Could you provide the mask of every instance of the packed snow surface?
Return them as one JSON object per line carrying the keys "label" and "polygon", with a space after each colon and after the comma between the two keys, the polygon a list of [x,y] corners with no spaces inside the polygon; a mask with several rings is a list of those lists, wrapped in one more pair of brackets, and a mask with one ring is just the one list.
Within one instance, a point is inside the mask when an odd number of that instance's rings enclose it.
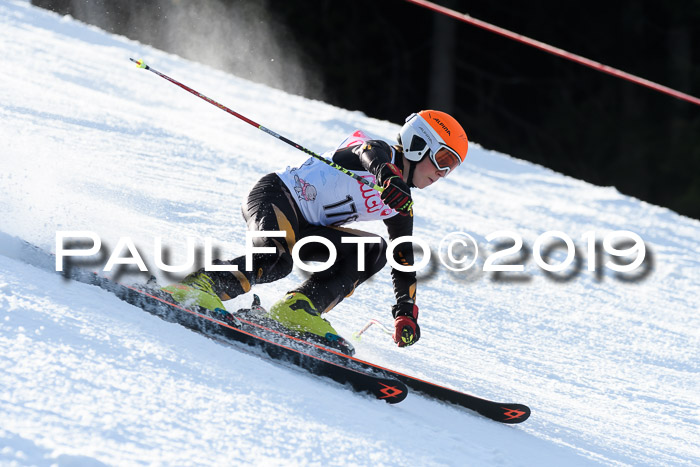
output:
{"label": "packed snow surface", "polygon": [[[506,427],[465,410],[412,394],[403,403],[392,406],[355,393],[337,384],[218,343],[150,315],[95,287],[65,281],[61,277],[11,258],[14,239],[22,239],[54,252],[56,231],[91,231],[99,235],[108,254],[122,236],[131,238],[148,265],[153,267],[156,236],[171,250],[171,265],[186,260],[186,237],[212,238],[224,259],[244,253],[246,229],[239,210],[248,189],[265,173],[303,162],[307,156],[128,61],[135,57],[317,153],[331,149],[357,128],[391,142],[399,126],[258,85],[31,6],[27,1],[1,0],[0,5],[0,207],[0,274],[0,465],[85,465],[114,464],[233,465],[241,463],[473,465],[700,464],[700,332],[700,222],[620,194],[613,187],[597,187],[471,144],[467,163],[444,181],[415,194],[415,234],[432,247],[431,267],[419,273],[420,343],[401,350],[374,327],[357,344],[358,357],[485,398],[530,405],[533,416],[524,424]],[[327,316],[342,334],[349,336],[373,317],[389,323],[393,295],[388,266]],[[637,233],[646,244],[646,261],[632,273],[617,274],[605,265],[611,256],[603,252],[595,272],[589,270],[588,231],[600,241],[618,229]],[[573,238],[580,267],[547,275],[531,253],[539,235],[554,230]],[[437,260],[438,245],[449,232],[468,232],[480,247],[479,259],[468,272],[451,272]],[[488,237],[505,229],[523,238],[524,249],[503,259],[525,265],[524,271],[497,275],[483,270],[486,257],[514,243],[505,236]],[[286,280],[254,289],[268,305],[305,278],[297,268]],[[249,304],[252,297],[246,294],[225,304],[232,310]],[[352,224],[354,228],[385,234],[382,224]],[[548,262],[564,262],[566,250],[558,247]]]}

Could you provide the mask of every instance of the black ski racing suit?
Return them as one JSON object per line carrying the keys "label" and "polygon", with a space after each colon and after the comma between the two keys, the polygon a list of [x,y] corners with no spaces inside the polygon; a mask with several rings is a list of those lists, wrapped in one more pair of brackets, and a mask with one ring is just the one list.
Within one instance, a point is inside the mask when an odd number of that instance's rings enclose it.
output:
{"label": "black ski racing suit", "polygon": [[[271,173],[261,178],[250,192],[241,210],[249,230],[260,231],[285,231],[285,237],[256,238],[253,243],[257,247],[275,247],[277,254],[253,254],[253,268],[247,272],[245,266],[245,255],[229,261],[216,260],[213,264],[236,264],[239,270],[235,272],[207,272],[214,282],[214,288],[222,300],[227,300],[250,290],[256,283],[269,283],[287,276],[292,270],[293,264],[291,252],[294,245],[301,238],[314,235],[326,238],[334,244],[338,254],[335,263],[325,271],[312,273],[310,277],[292,292],[300,292],[307,296],[317,308],[323,312],[329,311],[344,298],[352,294],[355,288],[383,268],[386,263],[387,241],[365,244],[365,271],[358,271],[357,262],[358,244],[342,243],[340,238],[350,236],[376,236],[368,232],[336,226],[321,226],[309,224],[303,216],[294,198],[276,173]],[[336,151],[332,158],[334,162],[351,171],[368,171],[378,178],[382,165],[391,161],[391,149],[385,141],[371,140],[369,145],[349,147]],[[403,272],[392,268],[392,280],[397,303],[416,300],[416,272]],[[397,215],[383,221],[387,228],[390,240],[403,236],[412,235],[414,217]],[[310,243],[300,249],[300,258],[304,261],[327,261],[328,249],[319,243]],[[414,259],[412,244],[403,242],[394,248],[393,257],[396,262],[403,265],[413,265]],[[396,163],[398,167],[403,168],[402,151],[396,150]]]}

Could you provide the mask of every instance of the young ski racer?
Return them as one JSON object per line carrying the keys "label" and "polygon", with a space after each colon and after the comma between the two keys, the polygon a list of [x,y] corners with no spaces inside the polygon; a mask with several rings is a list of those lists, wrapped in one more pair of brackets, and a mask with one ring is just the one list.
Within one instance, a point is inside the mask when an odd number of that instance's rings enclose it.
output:
{"label": "young ski racer", "polygon": [[[329,240],[337,249],[337,259],[327,270],[314,273],[304,282],[271,307],[268,316],[289,329],[311,333],[331,341],[340,338],[335,329],[322,317],[386,264],[387,242],[379,236],[341,226],[356,221],[383,221],[387,228],[390,240],[413,234],[413,217],[411,188],[423,189],[449,174],[464,161],[468,148],[468,141],[464,130],[453,117],[441,111],[425,110],[408,117],[398,136],[398,145],[370,139],[361,130],[348,137],[330,157],[334,163],[384,188],[381,193],[334,168],[312,157],[298,167],[285,169],[262,177],[252,189],[242,207],[242,213],[250,231],[283,231],[284,237],[257,237],[252,244],[257,247],[273,247],[277,254],[253,253],[252,268],[246,268],[245,256],[226,261],[215,260],[216,265],[237,265],[238,271],[196,271],[179,283],[162,288],[178,302],[197,305],[209,309],[224,308],[223,302],[250,291],[255,284],[272,282],[289,275],[293,267],[292,250],[296,242],[307,236],[319,236]],[[394,320],[394,341],[401,347],[414,344],[420,337],[416,299],[416,274],[392,268],[391,272],[396,301],[391,310]],[[327,261],[330,249],[319,243],[309,243],[298,250],[301,261]],[[413,249],[409,241],[397,245],[392,255],[397,264],[413,266]],[[358,267],[358,255],[364,254],[364,268]]]}

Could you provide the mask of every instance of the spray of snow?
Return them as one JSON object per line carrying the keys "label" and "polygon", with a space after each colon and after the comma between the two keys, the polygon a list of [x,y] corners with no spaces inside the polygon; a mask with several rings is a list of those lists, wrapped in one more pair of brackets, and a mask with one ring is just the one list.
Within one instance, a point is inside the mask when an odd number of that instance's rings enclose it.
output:
{"label": "spray of snow", "polygon": [[[228,70],[237,76],[297,94],[323,99],[323,85],[317,74],[303,66],[301,59],[303,52],[297,47],[290,31],[269,12],[272,6],[265,2],[227,2],[220,0],[200,0],[195,2],[179,0],[158,0],[145,6],[134,3],[120,21],[127,21],[125,27],[147,43],[164,44],[175,54],[219,69]],[[77,17],[86,18],[92,24],[111,24],[124,6],[116,2],[88,2],[80,0],[73,0],[71,6]],[[154,11],[159,13],[154,17]]]}

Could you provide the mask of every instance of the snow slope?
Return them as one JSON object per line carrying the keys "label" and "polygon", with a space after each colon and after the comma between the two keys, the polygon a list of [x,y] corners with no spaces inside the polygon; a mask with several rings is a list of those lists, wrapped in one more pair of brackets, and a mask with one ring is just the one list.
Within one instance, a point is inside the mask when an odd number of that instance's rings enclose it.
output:
{"label": "snow slope", "polygon": [[[185,237],[214,238],[223,258],[242,255],[246,231],[239,207],[247,191],[262,174],[306,160],[303,154],[134,65],[127,58],[144,58],[149,64],[318,153],[331,148],[357,127],[391,141],[398,126],[258,85],[30,6],[26,1],[0,0],[0,261],[0,465],[236,464],[240,463],[488,465],[700,464],[699,362],[700,223],[618,193],[613,187],[597,187],[471,144],[467,166],[426,191],[416,193],[416,233],[436,250],[445,233],[466,231],[478,240],[483,255],[470,272],[452,273],[435,261],[418,286],[423,340],[411,349],[398,349],[379,332],[371,329],[357,348],[359,357],[485,398],[529,404],[534,415],[522,426],[502,426],[465,411],[414,395],[395,407],[355,394],[338,385],[219,344],[147,314],[94,287],[69,282],[11,258],[13,238],[21,238],[53,251],[56,230],[92,230],[111,248],[122,237],[131,237],[150,266],[155,236],[171,247],[173,264],[184,260]],[[539,234],[556,229],[574,238],[584,267],[568,281],[551,280],[529,257],[524,272],[503,282],[482,271],[483,258],[494,250],[485,237],[498,230],[516,231],[531,249]],[[645,278],[626,282],[607,269],[600,277],[588,270],[584,232],[595,230],[598,237],[622,228],[639,234],[647,244],[653,266]],[[388,323],[392,294],[388,267],[329,314],[341,334],[349,335],[375,316]],[[304,278],[297,269],[288,279],[255,290],[268,304]],[[226,304],[233,309],[250,303],[245,295]],[[382,225],[356,224],[356,228],[382,233]]]}

